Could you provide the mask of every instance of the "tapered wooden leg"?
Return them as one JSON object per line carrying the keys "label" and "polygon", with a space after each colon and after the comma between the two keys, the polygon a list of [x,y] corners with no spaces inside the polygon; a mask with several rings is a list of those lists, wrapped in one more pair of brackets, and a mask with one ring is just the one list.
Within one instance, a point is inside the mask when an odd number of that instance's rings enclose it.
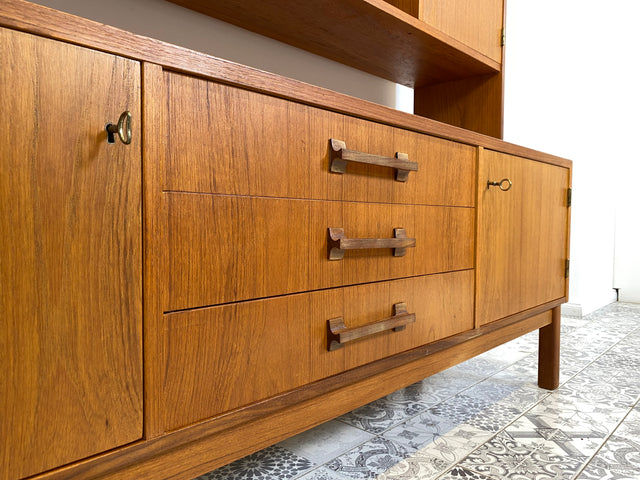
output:
{"label": "tapered wooden leg", "polygon": [[560,338],[561,310],[559,306],[552,309],[552,324],[539,329],[539,350],[538,373],[538,383],[541,388],[552,390],[556,389],[559,385],[560,361]]}

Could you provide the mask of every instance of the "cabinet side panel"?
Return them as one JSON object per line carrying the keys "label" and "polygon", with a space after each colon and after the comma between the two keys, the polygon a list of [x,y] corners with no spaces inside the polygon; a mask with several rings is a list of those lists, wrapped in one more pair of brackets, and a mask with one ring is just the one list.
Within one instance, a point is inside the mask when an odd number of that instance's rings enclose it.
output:
{"label": "cabinet side panel", "polygon": [[498,62],[501,62],[501,36],[503,17],[503,0],[485,0],[481,2],[470,0],[434,0],[422,2],[422,20]]}
{"label": "cabinet side panel", "polygon": [[[0,477],[21,478],[139,439],[142,433],[141,268],[140,80],[139,63],[18,32],[0,29],[0,111],[10,113],[12,135],[0,144],[0,201],[2,205],[0,245],[0,306],[0,435],[3,439]],[[132,144],[107,144],[106,123],[115,122],[125,109],[133,113]]]}

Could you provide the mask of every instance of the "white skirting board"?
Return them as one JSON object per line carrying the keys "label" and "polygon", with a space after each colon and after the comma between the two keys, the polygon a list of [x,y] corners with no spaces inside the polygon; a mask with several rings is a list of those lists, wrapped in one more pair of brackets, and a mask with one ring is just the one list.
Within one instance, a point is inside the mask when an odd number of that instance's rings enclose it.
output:
{"label": "white skirting board", "polygon": [[581,304],[566,303],[561,306],[561,315],[568,317],[574,317],[581,318],[583,315],[583,310]]}
{"label": "white skirting board", "polygon": [[561,315],[567,317],[582,318],[597,310],[617,301],[615,293],[614,293],[607,297],[602,298],[598,303],[592,302],[590,304],[580,303],[568,303],[561,305]]}

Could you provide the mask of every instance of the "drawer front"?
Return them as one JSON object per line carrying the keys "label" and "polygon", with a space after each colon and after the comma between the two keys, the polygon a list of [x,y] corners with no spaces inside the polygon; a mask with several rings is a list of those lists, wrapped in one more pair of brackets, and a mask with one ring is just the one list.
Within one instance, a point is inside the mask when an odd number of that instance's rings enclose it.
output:
{"label": "drawer front", "polygon": [[[165,311],[170,311],[361,283],[473,268],[474,244],[474,209],[470,208],[318,201],[175,193],[166,194],[168,218],[168,244],[169,280]],[[389,239],[394,237],[394,229],[404,228],[408,238],[415,238],[415,247],[406,248],[405,256],[395,256],[392,248],[346,250],[342,260],[328,260],[328,228],[342,228],[349,239]]]}
{"label": "drawer front", "polygon": [[[165,399],[167,431],[253,403],[367,363],[441,339],[473,328],[473,272],[469,270],[287,296],[175,313],[165,314]],[[329,351],[327,347],[327,320],[341,317],[348,328],[354,328],[393,316],[393,304],[405,303],[408,313],[415,314],[415,321],[401,331],[384,331],[346,344],[340,349]]]}
{"label": "drawer front", "polygon": [[[211,193],[313,199],[462,206],[474,206],[476,152],[473,147],[363,120],[269,96],[168,71],[164,77],[168,96],[167,129],[171,133],[167,147],[166,177],[165,190]],[[394,157],[397,152],[408,154],[409,161],[417,163],[418,170],[409,172],[407,182],[397,182],[393,168],[348,161],[344,174],[330,173],[330,139],[342,140],[349,150],[386,157]]]}

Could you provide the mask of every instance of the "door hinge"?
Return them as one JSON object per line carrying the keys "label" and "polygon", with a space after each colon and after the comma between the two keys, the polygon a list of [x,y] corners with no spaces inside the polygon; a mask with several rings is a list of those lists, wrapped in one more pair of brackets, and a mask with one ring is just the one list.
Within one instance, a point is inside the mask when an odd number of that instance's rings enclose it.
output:
{"label": "door hinge", "polygon": [[504,47],[506,44],[506,30],[504,27],[501,32],[501,47]]}
{"label": "door hinge", "polygon": [[566,259],[565,264],[565,278],[567,278],[569,277],[570,265],[570,260],[568,259]]}
{"label": "door hinge", "polygon": [[567,207],[571,207],[572,203],[572,188],[568,188],[567,191]]}

